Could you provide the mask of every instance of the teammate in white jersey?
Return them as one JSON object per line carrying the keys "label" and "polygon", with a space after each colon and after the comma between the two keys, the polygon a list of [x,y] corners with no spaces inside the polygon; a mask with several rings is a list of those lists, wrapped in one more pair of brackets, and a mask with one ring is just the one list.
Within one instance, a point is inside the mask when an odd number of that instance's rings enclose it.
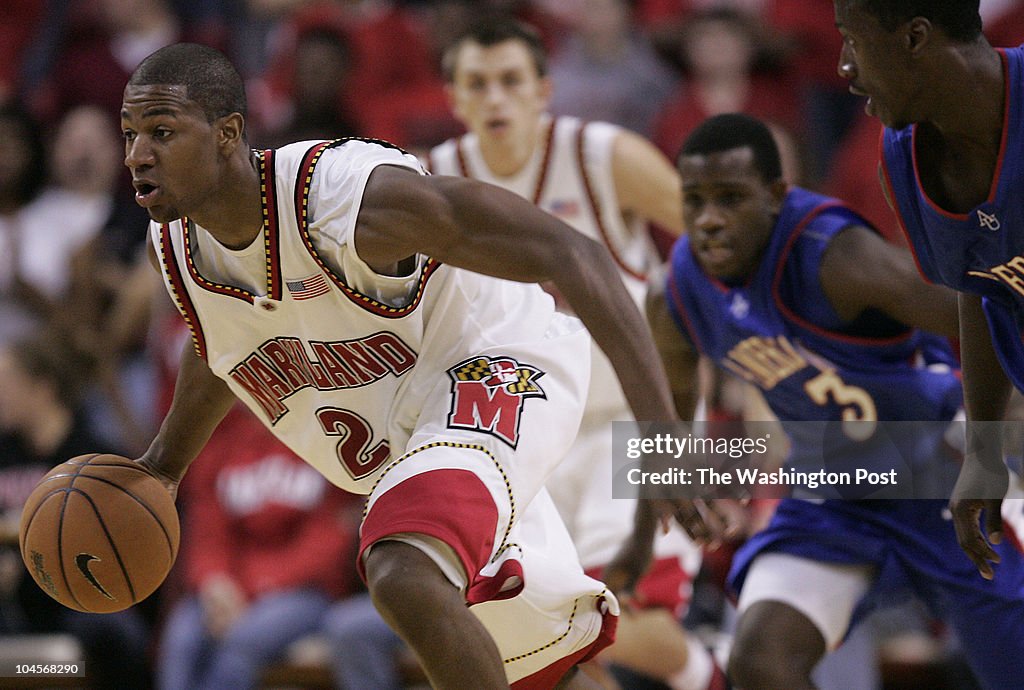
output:
{"label": "teammate in white jersey", "polygon": [[[660,261],[646,226],[650,220],[677,235],[682,232],[680,177],[670,161],[645,138],[613,124],[550,116],[547,111],[552,91],[543,44],[533,28],[510,19],[488,17],[470,26],[445,49],[442,65],[451,109],[467,130],[466,135],[446,141],[429,152],[431,173],[470,177],[500,186],[530,201],[608,247],[623,283],[639,305],[645,295],[648,270]],[[586,572],[599,575],[631,532],[635,501],[612,499],[612,422],[632,420],[629,406],[608,359],[595,348],[589,394],[578,437],[546,485],[567,526]],[[629,615],[620,618],[616,644],[600,656],[683,690],[702,690],[724,679],[699,641],[687,637],[679,621],[689,599],[692,580],[700,564],[701,550],[678,527],[658,537],[653,566],[637,586]]]}
{"label": "teammate in white jersey", "polygon": [[590,340],[578,320],[556,313],[552,300],[533,282],[552,281],[614,364],[637,419],[671,422],[675,417],[663,370],[640,313],[619,280],[609,251],[513,194],[473,180],[424,175],[415,159],[388,145],[363,141],[305,142],[262,152],[250,151],[245,136],[245,95],[239,74],[222,54],[204,46],[176,43],[144,59],[125,88],[121,119],[136,198],[153,220],[150,233],[166,285],[192,331],[194,349],[184,353],[172,407],[141,463],[162,477],[171,492],[237,395],[287,444],[339,486],[368,495],[358,562],[376,607],[418,655],[433,685],[442,688],[537,688],[585,686],[573,667],[605,647],[613,636],[617,602],[601,583],[585,575],[542,483],[575,437],[587,389]]}

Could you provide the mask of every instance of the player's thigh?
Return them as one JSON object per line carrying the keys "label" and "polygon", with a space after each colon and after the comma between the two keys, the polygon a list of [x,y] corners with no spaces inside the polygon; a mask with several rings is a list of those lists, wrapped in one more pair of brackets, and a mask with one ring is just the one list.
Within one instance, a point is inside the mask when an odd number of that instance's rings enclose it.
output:
{"label": "player's thigh", "polygon": [[579,430],[589,383],[589,335],[574,326],[538,343],[488,347],[449,366],[446,376],[436,379],[416,408],[402,412],[399,417],[410,416],[412,429],[402,451],[406,456],[439,440],[481,446],[494,456],[503,467],[515,498],[524,505],[530,501],[571,447]]}
{"label": "player's thigh", "polygon": [[[801,620],[807,621],[821,636],[827,650],[836,649],[849,629],[854,608],[871,588],[875,570],[868,565],[833,563],[812,560],[781,552],[767,552],[757,556],[751,565],[743,585],[737,607],[740,618],[740,630],[748,637],[773,637],[776,643],[787,644],[787,638],[778,636],[785,631],[781,628],[801,626]],[[762,615],[767,608],[766,603],[783,606],[797,614],[780,619]]]}
{"label": "player's thigh", "polygon": [[401,541],[416,547],[429,557],[457,588],[467,591],[487,564],[508,546],[511,529],[524,508],[516,499],[507,470],[491,451],[481,445],[437,440],[408,453],[385,472],[368,498],[360,531],[359,569],[364,576],[369,551],[381,540]]}
{"label": "player's thigh", "polygon": [[[597,653],[612,641],[619,604],[602,583],[586,575],[579,564],[572,544],[547,493],[542,491],[526,509],[512,531],[510,542],[515,545],[485,569],[485,574],[495,570],[511,572],[514,566],[522,572],[521,586],[512,597],[497,595],[470,607],[493,635],[501,653],[510,679],[518,681],[517,688],[550,687],[547,680],[537,683],[538,678],[559,678],[573,665]],[[508,582],[507,577],[499,575],[494,580]]]}
{"label": "player's thigh", "polygon": [[[586,371],[549,360],[540,368],[545,360],[539,353],[498,354],[486,352],[451,367],[450,378],[437,382],[427,397],[401,453],[387,466],[370,492],[361,530],[360,566],[372,542],[404,533],[422,534],[442,542],[454,551],[468,581],[508,545],[509,531],[541,490],[547,477],[572,442],[579,425],[582,400],[586,392]],[[576,334],[561,346],[565,346],[579,340]],[[552,346],[547,357],[560,348]]]}
{"label": "player's thigh", "polygon": [[[516,505],[517,519],[500,521],[495,517],[503,498],[496,481],[489,482],[463,469],[452,469],[453,458],[439,459],[373,496],[362,530],[362,553],[382,542],[399,541],[423,551],[463,594],[467,604],[491,635],[500,652],[508,678],[522,688],[550,687],[574,664],[609,644],[618,608],[614,598],[601,583],[584,574],[567,533],[546,491],[541,490],[527,506]],[[512,505],[505,500],[499,510],[506,515]],[[366,561],[367,569],[374,565],[372,558]],[[468,500],[469,508],[459,507]]]}

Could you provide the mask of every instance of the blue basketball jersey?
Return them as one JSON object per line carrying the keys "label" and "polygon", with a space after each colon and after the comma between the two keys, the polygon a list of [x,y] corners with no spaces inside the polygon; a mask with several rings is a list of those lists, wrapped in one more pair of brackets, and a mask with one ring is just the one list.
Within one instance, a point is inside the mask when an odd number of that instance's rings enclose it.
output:
{"label": "blue basketball jersey", "polygon": [[[888,333],[871,338],[855,332],[835,312],[824,293],[819,276],[822,256],[833,237],[851,225],[871,226],[838,200],[793,187],[786,197],[769,244],[755,274],[743,284],[728,285],[702,272],[685,236],[673,248],[668,286],[669,308],[679,328],[699,350],[723,368],[756,385],[792,439],[791,468],[813,470],[822,466],[822,426],[795,422],[893,421],[914,422],[951,420],[961,404],[962,394],[949,347],[942,339],[892,322]],[[900,458],[892,457],[892,447],[881,439],[873,445],[844,438],[840,432],[828,436],[826,454],[830,465],[884,470],[908,459],[902,448]],[[912,451],[924,463],[933,458],[936,433],[929,434],[932,441]]]}
{"label": "blue basketball jersey", "polygon": [[1022,65],[1024,49],[1000,49],[1003,60],[1006,88],[1004,125],[999,157],[988,198],[966,214],[950,213],[937,206],[922,190],[915,159],[916,124],[898,131],[886,128],[883,135],[882,156],[886,183],[922,274],[932,282],[943,284],[959,291],[981,295],[992,335],[992,340],[1004,370],[1018,389],[1024,390],[1024,255],[1024,154],[1024,114],[1022,110]]}
{"label": "blue basketball jersey", "polygon": [[[669,307],[677,326],[698,349],[728,370],[758,386],[792,439],[791,464],[822,450],[820,440],[801,437],[801,420],[840,421],[847,415],[896,421],[949,421],[963,399],[948,343],[942,338],[905,327],[875,339],[856,333],[834,312],[820,285],[821,258],[830,241],[849,225],[870,225],[838,201],[794,187],[788,194],[759,268],[746,283],[730,286],[703,273],[685,237],[674,246],[668,285]],[[986,688],[1024,690],[1018,655],[1007,650],[1024,650],[1024,560],[1010,542],[995,546],[1002,559],[993,581],[983,580],[957,543],[944,500],[809,500],[782,499],[769,525],[746,542],[734,556],[727,583],[733,592],[741,591],[752,562],[763,552],[778,552],[827,563],[872,565],[875,575],[870,591],[854,610],[854,624],[875,606],[901,601],[913,592],[957,629],[976,674]],[[938,451],[942,441],[932,434],[914,449],[923,462]],[[863,456],[864,444],[850,444],[851,460],[863,466],[876,460]],[[844,454],[842,434],[830,440],[829,452]]]}

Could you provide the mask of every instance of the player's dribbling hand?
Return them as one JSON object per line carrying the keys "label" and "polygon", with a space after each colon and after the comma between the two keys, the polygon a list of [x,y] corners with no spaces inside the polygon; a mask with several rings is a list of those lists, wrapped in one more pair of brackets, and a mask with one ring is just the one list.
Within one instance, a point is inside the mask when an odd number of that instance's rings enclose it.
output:
{"label": "player's dribbling hand", "polygon": [[1001,498],[992,498],[1004,496],[1009,486],[1008,474],[1004,466],[988,468],[980,462],[965,461],[953,491],[950,507],[954,527],[959,545],[975,565],[983,578],[990,580],[995,577],[992,565],[1000,563],[1000,556],[991,546],[1002,542]]}

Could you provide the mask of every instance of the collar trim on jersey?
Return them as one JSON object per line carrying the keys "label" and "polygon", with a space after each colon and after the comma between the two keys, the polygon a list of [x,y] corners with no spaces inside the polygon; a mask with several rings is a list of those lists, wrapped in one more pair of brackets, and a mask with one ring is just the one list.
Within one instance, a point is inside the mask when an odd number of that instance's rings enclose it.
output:
{"label": "collar trim on jersey", "polygon": [[[265,255],[265,276],[268,300],[281,301],[282,285],[280,261],[279,232],[276,198],[276,180],[273,150],[258,152],[261,201],[262,227]],[[251,304],[255,303],[257,297],[251,292],[238,287],[213,282],[201,275],[195,264],[193,254],[193,242],[194,222],[188,218],[182,218],[186,264],[189,274],[195,283],[207,291],[243,300]]]}
{"label": "collar trim on jersey", "polygon": [[[554,140],[555,120],[551,119],[547,124],[544,136],[543,154],[533,191],[532,202],[535,206],[539,206],[545,188],[550,166],[550,161],[554,147]],[[465,141],[469,134],[457,138],[455,149],[457,165],[460,172],[460,176],[475,179],[484,179],[479,175],[475,175],[471,172],[468,158],[465,152]]]}
{"label": "collar trim on jersey", "polygon": [[172,296],[177,307],[190,331],[194,349],[197,355],[205,361],[207,356],[206,341],[196,309],[188,293],[181,270],[176,259],[171,238],[170,224],[162,224],[160,231],[160,240],[159,245],[160,261],[170,285]]}
{"label": "collar trim on jersey", "polygon": [[912,125],[911,135],[912,139],[911,145],[912,165],[917,188],[921,197],[934,212],[941,216],[960,221],[966,221],[977,207],[986,203],[991,204],[995,202],[997,196],[1010,129],[1011,104],[1013,96],[1011,66],[1004,49],[996,49],[1000,56],[1003,68],[1004,82],[1004,105],[1002,129],[998,155],[988,194],[986,200],[967,213],[956,213],[945,210],[930,197],[925,191],[919,171],[917,138],[918,128],[917,124]]}
{"label": "collar trim on jersey", "polygon": [[267,149],[260,156],[261,199],[262,204],[266,263],[267,293],[273,301],[281,301],[283,285],[281,270],[280,253],[279,224],[277,208],[277,197],[275,159],[275,150]]}
{"label": "collar trim on jersey", "polygon": [[296,221],[305,247],[320,268],[342,292],[352,302],[372,313],[387,318],[400,318],[414,311],[422,299],[428,279],[443,264],[429,257],[421,269],[415,294],[409,304],[403,307],[396,307],[382,303],[357,291],[345,283],[326,263],[320,256],[313,245],[308,228],[308,204],[310,188],[314,169],[319,159],[325,150],[353,140],[370,142],[386,146],[401,151],[399,147],[379,140],[353,137],[319,143],[309,149],[304,156],[298,172],[295,188],[295,199]]}

